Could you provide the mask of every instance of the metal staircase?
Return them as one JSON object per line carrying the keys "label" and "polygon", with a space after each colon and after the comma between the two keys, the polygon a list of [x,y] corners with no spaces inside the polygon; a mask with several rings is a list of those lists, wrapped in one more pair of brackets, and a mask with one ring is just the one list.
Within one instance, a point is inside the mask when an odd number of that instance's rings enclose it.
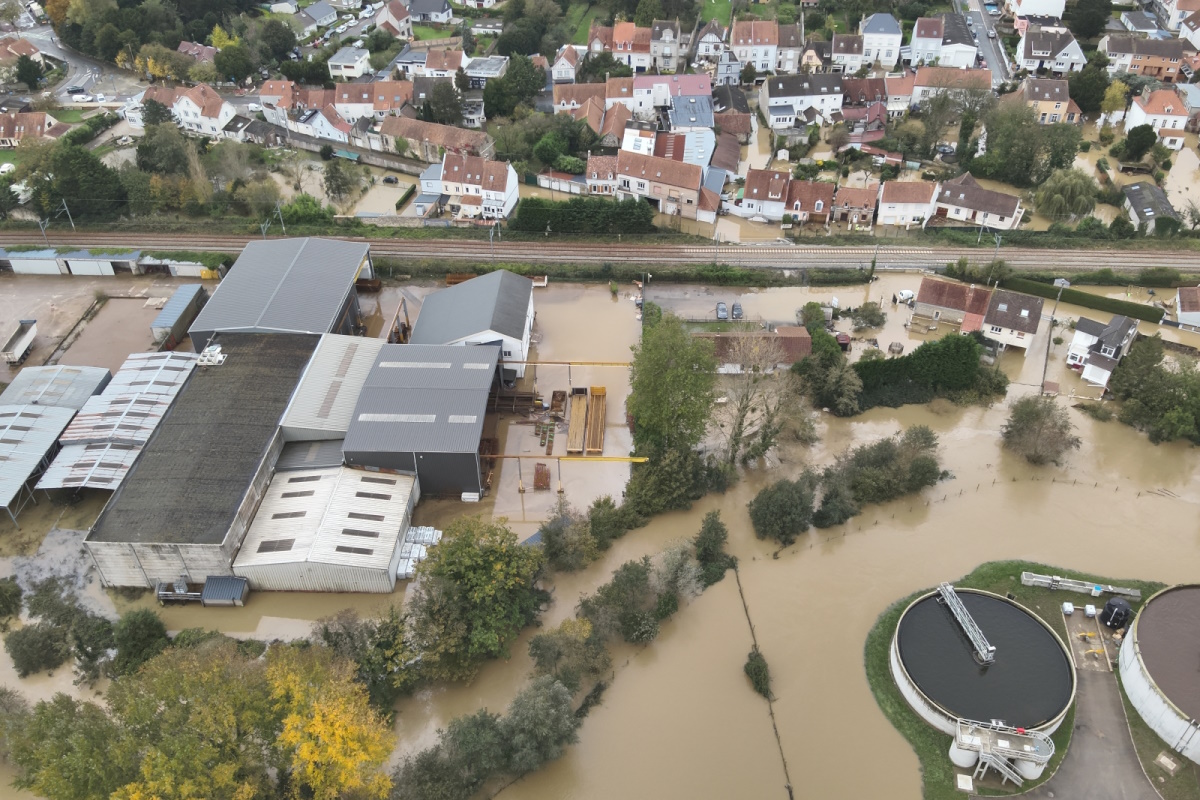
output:
{"label": "metal staircase", "polygon": [[979,759],[973,776],[977,781],[984,776],[989,768],[995,769],[1002,777],[1002,784],[1007,781],[1011,781],[1018,787],[1022,786],[1024,782],[1023,778],[1019,775],[1006,759],[989,752],[980,752]]}
{"label": "metal staircase", "polygon": [[979,756],[974,776],[977,780],[983,778],[989,768],[995,770],[1002,776],[1003,782],[1011,781],[1017,786],[1023,785],[1024,780],[1012,764],[1014,760],[1043,765],[1049,762],[1056,750],[1052,739],[1045,733],[1014,728],[1002,724],[979,722],[960,718],[956,722],[954,743],[961,750],[977,752]]}
{"label": "metal staircase", "polygon": [[938,590],[944,603],[948,607],[958,623],[971,642],[975,650],[977,660],[984,664],[991,664],[995,659],[996,646],[990,645],[980,628],[964,605],[951,584],[943,582],[939,585]]}

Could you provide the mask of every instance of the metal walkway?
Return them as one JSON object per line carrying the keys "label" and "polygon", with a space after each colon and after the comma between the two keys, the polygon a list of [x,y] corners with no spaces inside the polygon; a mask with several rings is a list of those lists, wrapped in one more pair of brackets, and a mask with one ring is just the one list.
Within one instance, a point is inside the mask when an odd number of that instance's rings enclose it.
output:
{"label": "metal walkway", "polygon": [[1056,750],[1051,738],[1044,733],[1014,728],[997,723],[985,723],[960,718],[956,721],[955,744],[959,749],[980,753],[974,776],[977,780],[982,778],[990,767],[1002,775],[1003,782],[1011,781],[1019,787],[1025,781],[1012,765],[1011,760],[1019,760],[1041,765],[1047,764]]}
{"label": "metal walkway", "polygon": [[977,659],[982,663],[987,664],[992,663],[995,659],[996,648],[989,644],[983,633],[958,596],[951,584],[943,582],[939,585],[938,590],[945,604],[950,610],[974,647]]}

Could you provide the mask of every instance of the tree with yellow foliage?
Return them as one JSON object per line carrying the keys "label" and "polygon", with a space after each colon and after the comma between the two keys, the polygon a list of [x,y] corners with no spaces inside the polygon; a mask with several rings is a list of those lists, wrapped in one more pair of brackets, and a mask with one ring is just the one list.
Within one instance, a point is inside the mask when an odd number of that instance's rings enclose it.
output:
{"label": "tree with yellow foliage", "polygon": [[370,709],[365,688],[355,681],[353,664],[323,647],[282,646],[273,648],[268,658],[267,677],[275,710],[282,718],[281,730],[275,742],[276,751],[289,772],[292,797],[311,797],[317,800],[335,800],[348,794],[369,798],[385,798],[391,787],[391,779],[381,770],[391,750],[391,733],[378,714]]}
{"label": "tree with yellow foliage", "polygon": [[221,50],[228,46],[239,45],[241,42],[241,38],[235,35],[231,35],[224,30],[220,24],[214,25],[210,37],[210,44],[218,50]]}

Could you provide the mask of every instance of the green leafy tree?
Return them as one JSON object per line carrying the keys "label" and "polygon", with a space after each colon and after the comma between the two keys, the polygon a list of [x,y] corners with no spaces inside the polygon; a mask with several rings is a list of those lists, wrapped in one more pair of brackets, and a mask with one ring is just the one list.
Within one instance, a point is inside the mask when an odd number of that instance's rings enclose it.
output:
{"label": "green leafy tree", "polygon": [[1074,219],[1085,216],[1091,212],[1095,207],[1098,188],[1091,176],[1077,169],[1059,169],[1039,188],[1035,196],[1038,212],[1047,218],[1055,220]]}
{"label": "green leafy tree", "polygon": [[[23,592],[15,578],[9,578],[0,579],[0,619],[16,616],[21,611]],[[0,191],[0,197],[4,193]]]}
{"label": "green leafy tree", "polygon": [[253,72],[255,64],[250,50],[243,44],[237,44],[224,47],[214,56],[214,64],[217,70],[221,75],[238,82],[244,81]]}
{"label": "green leafy tree", "polygon": [[258,28],[256,38],[260,52],[269,59],[278,60],[284,60],[296,45],[297,41],[295,34],[291,28],[280,19],[267,19]]}
{"label": "green leafy tree", "polygon": [[360,177],[355,167],[340,159],[334,159],[325,164],[324,175],[324,186],[326,195],[336,202],[341,202],[347,199],[359,185]]}
{"label": "green leafy tree", "polygon": [[552,569],[560,571],[575,571],[581,569],[596,558],[598,551],[589,520],[569,507],[565,500],[560,501],[554,513],[539,529],[547,563]]}
{"label": "green leafy tree", "polygon": [[18,82],[25,84],[28,90],[33,91],[39,87],[42,77],[42,67],[35,61],[27,55],[23,54],[17,57],[15,65],[15,76]]}
{"label": "green leafy tree", "polygon": [[533,148],[533,154],[543,165],[553,165],[564,153],[568,145],[561,135],[556,132],[549,132],[542,137]]}
{"label": "green leafy tree", "polygon": [[741,70],[740,80],[742,85],[750,85],[756,82],[757,76],[757,71],[753,63],[747,62]]}
{"label": "green leafy tree", "polygon": [[1129,130],[1125,143],[1124,160],[1129,161],[1140,161],[1150,150],[1158,140],[1157,133],[1152,125],[1147,124],[1135,127]]}
{"label": "green leafy tree", "polygon": [[703,437],[711,412],[715,382],[715,362],[712,342],[691,336],[677,317],[666,315],[658,324],[643,332],[642,344],[633,346],[633,360],[630,370],[631,392],[626,406],[635,421],[634,440],[639,452],[658,453],[674,449],[691,450]]}
{"label": "green leafy tree", "polygon": [[114,670],[120,675],[127,675],[136,672],[142,665],[162,652],[169,644],[165,626],[159,616],[149,609],[136,609],[123,615],[113,629],[113,640],[117,651],[113,661]]}
{"label": "green leafy tree", "polygon": [[660,0],[639,0],[636,12],[633,20],[635,25],[639,27],[648,28],[652,26],[655,20],[661,18],[663,13]]}
{"label": "green leafy tree", "polygon": [[785,546],[792,544],[798,536],[809,528],[812,520],[815,496],[813,479],[807,475],[798,480],[781,480],[761,490],[747,506],[756,536],[761,539],[773,539]]}
{"label": "green leafy tree", "polygon": [[143,120],[147,129],[154,126],[172,122],[171,110],[165,105],[153,99],[145,100],[143,111]]}
{"label": "green leafy tree", "polygon": [[136,153],[136,162],[139,169],[146,172],[162,174],[187,174],[190,166],[189,152],[190,148],[189,143],[174,124],[163,123],[154,125],[147,125],[143,136],[138,142]]}
{"label": "green leafy tree", "polygon": [[1101,111],[1110,84],[1107,69],[1107,58],[1098,52],[1081,71],[1071,74],[1068,81],[1070,98],[1075,101],[1083,113],[1091,115]]}
{"label": "green leafy tree", "polygon": [[603,83],[608,78],[632,77],[632,68],[628,65],[619,61],[610,52],[592,53],[578,65],[576,72],[576,83]]}
{"label": "green leafy tree", "polygon": [[657,637],[658,623],[654,613],[659,598],[652,584],[653,569],[649,556],[639,560],[628,561],[615,570],[609,582],[597,588],[595,593],[580,600],[577,615],[591,624],[594,636],[603,639],[619,635],[627,642],[644,643]]}
{"label": "green leafy tree", "polygon": [[1112,0],[1079,0],[1065,10],[1064,20],[1078,39],[1094,39],[1102,33],[1106,24],[1111,17],[1112,9]]}
{"label": "green leafy tree", "polygon": [[591,621],[584,619],[567,619],[556,628],[536,635],[530,640],[529,653],[534,662],[536,674],[549,676],[563,684],[573,693],[578,692],[584,679],[598,677],[607,671],[611,665],[611,660],[601,640],[594,635]]}
{"label": "green leafy tree", "polygon": [[699,532],[694,541],[695,556],[702,570],[702,579],[705,586],[711,585],[721,580],[728,569],[736,567],[737,561],[724,550],[728,537],[728,531],[720,516],[720,511],[711,511],[705,515]]}
{"label": "green leafy tree", "polygon": [[461,98],[457,89],[451,80],[436,82],[432,90],[428,102],[428,120],[439,124],[453,126],[462,122],[462,109]]}
{"label": "green leafy tree", "polygon": [[484,660],[502,655],[521,627],[531,621],[540,599],[533,586],[544,559],[539,548],[518,547],[516,535],[502,522],[487,522],[478,517],[461,517],[448,525],[441,543],[432,549],[418,568],[421,579],[409,609],[413,640],[422,653],[422,667],[435,679],[470,679]]}
{"label": "green leafy tree", "polygon": [[771,699],[770,676],[768,664],[756,645],[749,653],[744,667],[744,671],[750,680],[752,686],[757,693],[767,699]]}
{"label": "green leafy tree", "polygon": [[408,641],[408,617],[392,605],[382,617],[364,619],[351,609],[345,609],[332,617],[321,620],[314,626],[314,638],[340,655],[352,660],[357,666],[357,680],[365,686],[371,706],[387,717],[393,715],[397,699],[415,688],[422,679],[419,654]]}
{"label": "green leafy tree", "polygon": [[1101,112],[1107,115],[1126,110],[1130,89],[1128,85],[1122,81],[1113,81],[1106,89],[1100,107]]}
{"label": "green leafy tree", "polygon": [[67,661],[71,654],[67,629],[44,621],[9,632],[5,637],[5,649],[12,660],[14,669],[19,677],[23,678],[36,673],[57,668]]}
{"label": "green leafy tree", "polygon": [[517,775],[524,775],[561,756],[567,746],[579,740],[577,732],[581,722],[575,715],[571,703],[572,693],[562,684],[547,675],[535,679],[515,697],[500,724],[500,731],[507,745],[509,771]]}
{"label": "green leafy tree", "polygon": [[867,328],[879,328],[885,324],[887,316],[879,304],[873,301],[868,301],[861,306],[853,310],[850,315],[856,330]]}
{"label": "green leafy tree", "polygon": [[639,525],[641,521],[628,505],[618,507],[610,495],[605,495],[596,499],[588,511],[587,517],[592,537],[599,550],[606,550],[612,542],[621,537],[630,529]]}
{"label": "green leafy tree", "polygon": [[1051,463],[1058,464],[1069,450],[1079,448],[1082,440],[1073,434],[1074,427],[1065,408],[1060,407],[1052,397],[1026,396],[1013,403],[1009,418],[1001,430],[1004,446],[1022,456],[1031,464],[1040,465]]}
{"label": "green leafy tree", "polygon": [[109,218],[121,213],[125,203],[124,190],[114,171],[102,163],[94,153],[76,145],[65,146],[61,143],[52,151],[45,171],[34,175],[30,183],[34,205],[42,215],[52,214],[65,199],[75,220]]}
{"label": "green leafy tree", "polygon": [[1118,239],[1130,239],[1137,235],[1138,231],[1129,219],[1125,216],[1121,215],[1117,215],[1109,225],[1108,233],[1111,238]]}

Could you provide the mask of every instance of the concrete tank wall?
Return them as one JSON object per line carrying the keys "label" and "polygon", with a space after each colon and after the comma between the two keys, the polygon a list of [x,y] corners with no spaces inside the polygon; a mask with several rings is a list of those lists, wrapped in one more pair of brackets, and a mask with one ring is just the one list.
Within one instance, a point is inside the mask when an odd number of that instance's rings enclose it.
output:
{"label": "concrete tank wall", "polygon": [[1200,726],[1197,721],[1191,720],[1163,694],[1146,668],[1139,652],[1137,638],[1137,618],[1119,651],[1119,668],[1123,687],[1131,703],[1145,722],[1166,742],[1179,753],[1194,762],[1200,764]]}

